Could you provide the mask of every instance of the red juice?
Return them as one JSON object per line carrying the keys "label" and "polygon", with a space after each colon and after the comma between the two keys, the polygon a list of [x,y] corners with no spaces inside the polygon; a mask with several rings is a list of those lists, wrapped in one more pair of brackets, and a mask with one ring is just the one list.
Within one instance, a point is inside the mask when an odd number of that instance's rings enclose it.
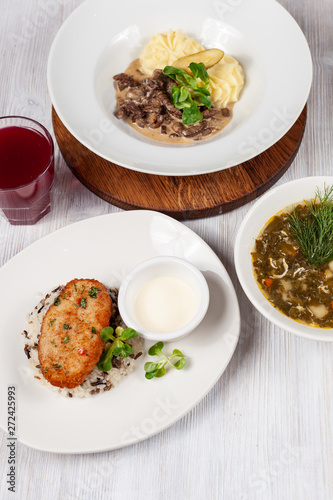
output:
{"label": "red juice", "polygon": [[53,142],[50,136],[44,128],[35,122],[34,126],[39,126],[40,131],[33,128],[21,126],[6,126],[0,129],[0,206],[11,224],[33,224],[50,211],[50,192],[54,176]]}

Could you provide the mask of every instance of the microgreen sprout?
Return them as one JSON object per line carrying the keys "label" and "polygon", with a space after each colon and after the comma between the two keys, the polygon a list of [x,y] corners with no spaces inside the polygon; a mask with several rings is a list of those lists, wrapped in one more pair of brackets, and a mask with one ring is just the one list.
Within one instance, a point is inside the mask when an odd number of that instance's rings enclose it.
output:
{"label": "microgreen sprout", "polygon": [[97,367],[104,372],[109,371],[112,367],[112,358],[118,356],[122,358],[126,358],[135,352],[133,350],[127,341],[132,338],[138,336],[137,332],[134,329],[130,328],[123,329],[122,327],[117,327],[115,331],[112,327],[106,327],[101,330],[100,335],[102,340],[106,343],[102,354],[98,363],[97,362]]}
{"label": "microgreen sprout", "polygon": [[[162,377],[166,372],[166,366],[171,366],[176,369],[180,370],[184,367],[186,363],[185,356],[180,350],[174,349],[171,355],[167,357],[162,351],[164,344],[163,342],[158,342],[149,348],[148,354],[152,356],[159,356],[160,359],[156,362],[146,362],[144,366],[145,372],[145,376],[147,379],[151,379],[155,377]],[[180,358],[176,363],[172,363],[171,359],[176,357]]]}
{"label": "microgreen sprout", "polygon": [[193,76],[192,76],[182,69],[171,66],[166,66],[162,72],[178,84],[172,87],[171,100],[175,107],[182,110],[182,120],[185,125],[193,124],[202,120],[203,116],[199,109],[200,106],[206,106],[209,110],[211,107],[210,93],[207,87],[209,83],[209,77],[204,64],[192,62],[189,66]]}

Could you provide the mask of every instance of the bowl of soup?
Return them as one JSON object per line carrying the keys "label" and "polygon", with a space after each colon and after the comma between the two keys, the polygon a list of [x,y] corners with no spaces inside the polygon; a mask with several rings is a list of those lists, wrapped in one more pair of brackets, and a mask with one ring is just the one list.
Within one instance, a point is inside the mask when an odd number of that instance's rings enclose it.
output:
{"label": "bowl of soup", "polygon": [[[315,226],[311,226],[314,217],[311,213],[312,208],[321,209],[320,201],[323,200],[325,211],[323,216],[324,224],[329,224],[329,217],[333,212],[333,176],[316,176],[295,180],[281,185],[269,191],[254,203],[240,225],[235,241],[234,258],[237,275],[243,289],[249,299],[261,314],[282,329],[308,339],[333,342],[333,258],[328,255],[328,260],[318,258],[314,255],[317,245],[311,241],[312,233],[319,232]],[[325,195],[331,190],[330,198],[325,201]],[[296,221],[296,229],[293,220],[293,216]],[[320,240],[321,234],[315,236]]]}

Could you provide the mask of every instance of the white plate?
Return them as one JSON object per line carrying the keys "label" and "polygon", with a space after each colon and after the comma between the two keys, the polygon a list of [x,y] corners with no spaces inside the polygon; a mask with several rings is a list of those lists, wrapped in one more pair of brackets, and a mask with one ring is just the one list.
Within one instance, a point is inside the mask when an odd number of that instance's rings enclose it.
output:
{"label": "white plate", "polygon": [[[135,0],[112,2],[108,0],[87,0],[66,19],[54,40],[48,60],[48,86],[54,108],[67,129],[83,144],[100,156],[117,164],[137,171],[165,175],[191,175],[218,171],[246,161],[264,151],[278,141],[295,123],[307,101],[312,79],[312,62],[307,42],[297,23],[283,7],[274,0],[253,0],[226,2],[211,1],[203,5],[199,0],[168,0],[167,4],[153,0],[145,0],[144,6]],[[216,47],[237,58],[245,68],[246,82],[241,99],[235,106],[233,119],[223,132],[210,140],[196,143],[192,146],[172,146],[147,140],[125,123],[114,118],[115,98],[112,76],[125,70],[131,61],[139,57],[145,45],[154,33],[179,28],[199,41],[207,48]]]}
{"label": "white plate", "polygon": [[[143,440],[165,429],[182,417],[205,396],[218,380],[228,364],[238,341],[240,325],[238,301],[231,281],[222,263],[206,243],[184,225],[164,215],[149,211],[134,211],[95,217],[63,228],[43,238],[25,249],[0,269],[1,353],[0,358],[0,422],[2,428],[7,430],[7,387],[15,385],[17,389],[17,435],[19,440],[29,446],[45,451],[67,453],[84,453],[115,449]],[[145,341],[145,355],[139,358],[136,370],[108,392],[85,399],[65,398],[40,385],[29,373],[24,352],[24,338],[19,334],[24,328],[25,316],[38,302],[35,292],[45,294],[59,284],[63,284],[76,277],[94,277],[108,286],[118,286],[130,269],[145,259],[161,255],[171,255],[185,258],[202,271],[209,285],[211,300],[206,316],[198,328],[187,337],[166,347],[166,352],[175,347],[182,349],[189,360],[183,371],[169,371],[162,379],[145,380],[143,365],[148,359],[147,350],[154,342]]]}
{"label": "white plate", "polygon": [[322,191],[325,184],[329,186],[333,185],[333,177],[327,176],[318,176],[299,179],[283,184],[276,188],[269,191],[252,206],[243,220],[236,237],[234,255],[237,274],[240,282],[247,296],[254,306],[269,320],[281,328],[296,335],[312,340],[333,342],[333,329],[311,327],[295,321],[283,314],[266,299],[260,290],[254,277],[251,254],[254,248],[255,240],[261,230],[270,218],[279,211],[295,203],[313,198],[317,187]]}

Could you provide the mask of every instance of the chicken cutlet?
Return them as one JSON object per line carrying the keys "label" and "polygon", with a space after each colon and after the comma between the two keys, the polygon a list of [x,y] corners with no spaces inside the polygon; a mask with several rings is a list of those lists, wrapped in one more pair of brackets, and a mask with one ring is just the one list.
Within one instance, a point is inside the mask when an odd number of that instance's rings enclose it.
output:
{"label": "chicken cutlet", "polygon": [[52,385],[63,388],[73,388],[79,386],[87,377],[98,362],[104,347],[104,343],[100,337],[101,330],[109,324],[112,311],[112,302],[105,286],[97,280],[91,279],[74,279],[66,285],[45,314],[41,328],[41,333],[38,346],[38,355],[43,375]]}

